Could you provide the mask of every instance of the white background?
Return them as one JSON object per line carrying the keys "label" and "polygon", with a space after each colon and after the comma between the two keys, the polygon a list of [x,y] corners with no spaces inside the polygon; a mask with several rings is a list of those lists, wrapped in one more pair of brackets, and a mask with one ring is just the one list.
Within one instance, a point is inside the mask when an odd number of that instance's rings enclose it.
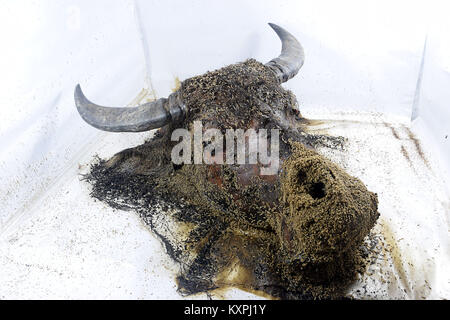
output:
{"label": "white background", "polygon": [[[144,98],[167,96],[175,85],[175,78],[183,79],[252,57],[265,63],[279,54],[280,42],[266,22],[279,24],[297,37],[305,48],[306,61],[298,76],[285,84],[298,98],[303,115],[313,114],[319,110],[380,113],[411,126],[440,167],[442,178],[448,182],[450,158],[449,130],[450,112],[450,47],[448,9],[445,1],[196,1],[124,1],[0,1],[0,37],[3,43],[0,61],[0,204],[0,236],[6,239],[35,215],[55,210],[70,211],[65,203],[56,204],[48,200],[66,177],[76,178],[78,165],[89,161],[94,153],[104,150],[103,155],[110,155],[139,141],[144,135],[124,134],[102,133],[82,122],[73,103],[73,89],[79,82],[89,99],[102,105],[121,106],[136,103]],[[108,297],[109,287],[97,294],[91,292],[92,297]],[[136,233],[130,232],[130,237],[148,237],[146,230]],[[448,211],[441,213],[448,223]],[[14,287],[15,278],[7,285]],[[121,254],[112,250],[110,255]]]}

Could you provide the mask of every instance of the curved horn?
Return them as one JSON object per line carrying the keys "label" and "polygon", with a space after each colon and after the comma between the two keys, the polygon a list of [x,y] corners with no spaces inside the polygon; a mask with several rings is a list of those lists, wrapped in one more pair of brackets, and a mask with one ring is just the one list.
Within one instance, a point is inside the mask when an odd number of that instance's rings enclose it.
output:
{"label": "curved horn", "polygon": [[179,91],[174,92],[167,98],[161,98],[155,101],[151,102],[135,107],[119,108],[105,107],[97,105],[89,101],[82,92],[80,85],[77,85],[74,94],[76,106],[79,113],[84,120],[89,124],[101,130],[115,132],[140,132],[149,130],[159,128],[173,121],[178,121],[185,115],[186,109],[181,99],[181,95]]}
{"label": "curved horn", "polygon": [[298,72],[302,66],[304,62],[304,51],[301,45],[295,37],[285,30],[279,26],[269,22],[270,27],[276,32],[280,39],[282,43],[282,47],[281,54],[277,58],[273,59],[265,65],[273,70],[277,77],[280,83],[285,82],[295,76]]}

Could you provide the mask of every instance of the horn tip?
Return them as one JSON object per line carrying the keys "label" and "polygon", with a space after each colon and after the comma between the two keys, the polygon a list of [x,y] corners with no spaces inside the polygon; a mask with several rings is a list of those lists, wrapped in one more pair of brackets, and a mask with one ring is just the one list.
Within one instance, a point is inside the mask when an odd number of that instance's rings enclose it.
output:
{"label": "horn tip", "polygon": [[276,24],[272,23],[269,22],[268,24],[272,29],[276,31],[282,28]]}
{"label": "horn tip", "polygon": [[74,95],[75,104],[79,113],[83,118],[84,110],[83,105],[90,102],[85,96],[81,88],[80,84],[77,84],[75,88]]}
{"label": "horn tip", "polygon": [[78,98],[83,97],[84,95],[81,89],[81,88],[80,84],[77,84],[75,88],[74,94],[75,96],[76,101],[77,99]]}
{"label": "horn tip", "polygon": [[268,23],[269,25],[275,32],[280,38],[282,38],[286,36],[286,34],[290,34],[287,31],[278,25],[273,23]]}

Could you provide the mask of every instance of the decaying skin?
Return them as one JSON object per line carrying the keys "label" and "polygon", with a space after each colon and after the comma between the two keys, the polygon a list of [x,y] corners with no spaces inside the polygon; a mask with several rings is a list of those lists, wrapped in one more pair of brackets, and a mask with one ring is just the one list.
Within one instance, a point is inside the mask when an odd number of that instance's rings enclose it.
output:
{"label": "decaying skin", "polygon": [[[153,138],[140,146],[122,151],[107,161],[102,161],[94,166],[88,180],[92,182],[94,196],[116,207],[127,206],[137,209],[146,222],[161,236],[170,255],[184,264],[178,280],[180,288],[188,293],[208,290],[228,284],[266,291],[275,296],[296,298],[332,296],[336,290],[334,285],[352,277],[359,248],[378,218],[376,194],[368,191],[360,180],[350,176],[339,167],[316,152],[313,143],[301,130],[307,121],[302,118],[294,95],[280,86],[281,82],[292,76],[275,72],[273,66],[261,64],[253,59],[185,80],[176,95],[177,103],[188,111],[179,122],[169,122],[158,131]],[[202,121],[203,129],[216,128],[225,133],[225,129],[280,129],[279,170],[274,175],[260,175],[261,164],[223,164],[203,165],[189,164],[175,165],[171,160],[171,150],[179,142],[171,140],[171,133],[178,128],[184,128],[192,132],[194,121]],[[188,237],[169,239],[151,226],[155,223],[155,207],[161,202],[165,203],[166,212],[187,230]],[[245,280],[230,278],[226,271],[238,266],[245,275]],[[189,258],[176,250],[189,251]]]}

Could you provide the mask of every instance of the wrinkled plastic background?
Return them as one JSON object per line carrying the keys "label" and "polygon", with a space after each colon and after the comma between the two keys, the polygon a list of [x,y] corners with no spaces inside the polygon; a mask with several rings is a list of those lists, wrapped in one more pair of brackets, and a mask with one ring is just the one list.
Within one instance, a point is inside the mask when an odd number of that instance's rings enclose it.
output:
{"label": "wrinkled plastic background", "polygon": [[118,134],[101,132],[82,122],[74,106],[73,89],[79,82],[89,98],[101,105],[119,106],[135,104],[146,98],[168,96],[176,81],[252,57],[265,63],[279,54],[280,42],[266,22],[278,23],[297,37],[305,48],[306,61],[299,75],[283,85],[296,93],[303,115],[331,112],[369,113],[380,114],[411,127],[437,166],[443,187],[443,211],[421,232],[438,233],[441,241],[439,255],[443,255],[436,284],[440,289],[431,298],[449,298],[448,266],[450,251],[448,237],[450,144],[448,139],[450,115],[450,49],[448,7],[445,1],[198,1],[88,0],[67,2],[47,1],[0,1],[0,36],[2,40],[0,110],[0,266],[5,271],[0,279],[0,297],[125,298],[179,298],[171,271],[176,268],[164,254],[160,244],[131,213],[114,212],[102,204],[93,202],[78,176],[96,153],[104,157],[143,141],[147,134]]}

